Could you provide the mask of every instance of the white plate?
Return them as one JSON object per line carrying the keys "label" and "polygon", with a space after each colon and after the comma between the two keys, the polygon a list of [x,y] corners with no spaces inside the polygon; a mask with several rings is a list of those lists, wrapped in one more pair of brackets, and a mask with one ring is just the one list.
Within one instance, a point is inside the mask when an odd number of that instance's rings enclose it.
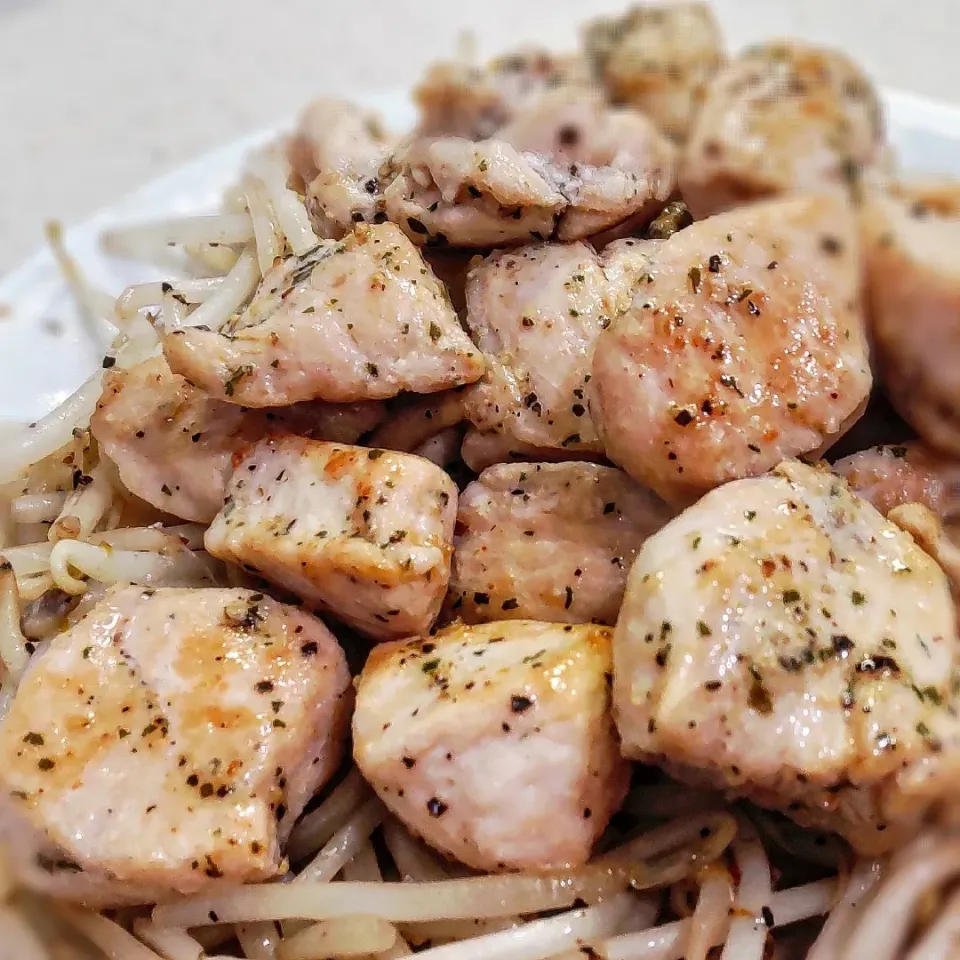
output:
{"label": "white plate", "polygon": [[[40,417],[65,398],[100,364],[102,346],[91,341],[49,252],[43,250],[0,281],[0,420],[25,422]],[[260,132],[205,155],[148,184],[66,232],[66,244],[95,285],[116,294],[131,283],[163,278],[162,271],[105,256],[99,249],[99,237],[104,229],[118,224],[214,210],[225,189],[236,179],[248,150],[276,136],[280,127]],[[891,90],[885,94],[890,137],[904,166],[917,172],[960,174],[960,108],[955,108]],[[406,94],[394,92],[362,98],[362,103],[381,112],[389,126],[402,131],[414,123],[414,110]]]}

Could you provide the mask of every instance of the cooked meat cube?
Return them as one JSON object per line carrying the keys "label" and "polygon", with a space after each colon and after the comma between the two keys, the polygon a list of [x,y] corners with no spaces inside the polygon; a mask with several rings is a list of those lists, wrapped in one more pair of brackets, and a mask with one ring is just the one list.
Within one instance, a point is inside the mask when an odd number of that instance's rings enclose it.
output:
{"label": "cooked meat cube", "polygon": [[667,134],[680,142],[685,138],[702,102],[705,86],[725,60],[723,38],[709,4],[696,2],[679,2],[666,4],[648,4],[633,7],[622,17],[596,20],[588,25],[584,33],[585,49],[595,75],[606,87],[614,101],[635,107],[654,121]]}
{"label": "cooked meat cube", "polygon": [[862,213],[867,279],[866,287],[870,319],[880,375],[892,404],[928,444],[950,455],[960,455],[960,368],[953,358],[960,353],[960,273],[955,254],[960,237],[960,186],[955,182],[897,185],[886,195],[873,195],[865,202]]}
{"label": "cooked meat cube", "polygon": [[212,396],[248,406],[281,406],[312,398],[340,402],[391,397],[405,390],[426,394],[475,380],[483,373],[482,359],[460,326],[442,285],[436,280],[418,252],[394,224],[359,225],[341,242],[326,241],[303,257],[289,256],[266,274],[254,299],[239,320],[220,331],[188,327],[163,333],[163,350],[172,369]]}
{"label": "cooked meat cube", "polygon": [[547,51],[531,48],[507,54],[492,61],[484,68],[461,62],[442,62],[433,65],[413,93],[420,112],[419,134],[427,136],[451,136],[477,140],[489,138],[518,112],[535,101],[547,91],[563,86],[588,89],[589,80],[586,64],[575,57],[559,57]]}
{"label": "cooked meat cube", "polygon": [[609,705],[610,631],[601,627],[512,621],[447,629],[430,638],[381,645],[373,650],[360,678],[353,732],[355,761],[382,800],[407,826],[436,848],[477,869],[537,871],[582,864],[625,795],[629,773],[619,749]]}
{"label": "cooked meat cube", "polygon": [[649,282],[639,284],[631,308],[597,338],[589,391],[591,414],[609,457],[669,502],[686,503],[727,480],[764,473],[786,457],[821,451],[860,415],[871,386],[866,340],[857,304],[858,264],[853,220],[841,199],[810,197],[755,205],[693,224],[667,240],[647,242]]}
{"label": "cooked meat cube", "polygon": [[549,464],[505,464],[489,468],[461,494],[449,599],[451,613],[469,623],[501,619],[528,619],[575,623],[594,622],[615,624],[628,572],[641,544],[672,516],[665,504],[617,469],[583,462]]}
{"label": "cooked meat cube", "polygon": [[951,463],[916,444],[905,444],[873,447],[839,460],[833,466],[833,470],[845,479],[853,492],[867,500],[885,516],[895,507],[909,503],[922,504],[941,517],[954,511],[960,486],[960,472],[956,463]]}
{"label": "cooked meat cube", "polygon": [[708,494],[644,543],[630,575],[614,642],[616,716],[627,756],[661,764],[682,780],[715,786],[786,813],[800,824],[838,831],[862,854],[873,855],[901,845],[955,795],[960,762],[960,723],[957,712],[958,641],[955,611],[946,579],[937,564],[905,533],[849,491],[845,483],[827,471],[787,461],[765,477],[732,482]]}
{"label": "cooked meat cube", "polygon": [[393,158],[398,174],[385,192],[387,214],[406,231],[414,242],[428,246],[484,247],[525,243],[554,237],[567,242],[605,231],[627,220],[640,226],[657,216],[671,194],[675,183],[674,150],[649,121],[634,112],[610,108],[594,96],[561,91],[541,99],[490,139],[479,142],[454,137],[417,139]]}
{"label": "cooked meat cube", "polygon": [[570,241],[600,233],[628,220],[634,228],[642,227],[661,211],[675,188],[675,152],[649,119],[632,110],[610,108],[599,95],[563,89],[544,97],[516,117],[495,135],[523,152],[549,160],[551,177],[570,204],[555,228],[558,240]]}
{"label": "cooked meat cube", "polygon": [[292,167],[306,189],[306,204],[318,236],[341,238],[358,221],[375,222],[383,207],[380,174],[395,146],[395,139],[387,134],[376,116],[349,102],[333,99],[321,99],[310,103],[300,116],[297,129],[287,144],[287,154]]}
{"label": "cooked meat cube", "polygon": [[427,632],[437,615],[448,585],[458,491],[446,473],[429,461],[409,454],[287,437],[260,441],[241,460],[228,486],[226,503],[204,536],[207,551],[280,585],[373,638],[387,639]]}
{"label": "cooked meat cube", "polygon": [[313,401],[274,409],[250,410],[206,396],[180,376],[172,374],[163,358],[154,358],[125,371],[113,370],[104,375],[104,390],[91,421],[91,430],[103,454],[116,464],[125,488],[162,511],[189,520],[208,524],[222,507],[227,481],[233,469],[232,458],[264,436],[290,433],[351,444],[376,426],[384,416],[383,404],[372,402],[336,405]]}
{"label": "cooked meat cube", "polygon": [[338,767],[347,741],[352,690],[344,656],[332,634],[315,618],[245,589],[114,588],[69,630],[56,636],[24,677],[0,729],[0,780],[17,816],[91,875],[190,893],[218,879],[234,884],[274,877],[281,869],[282,843],[306,803]]}
{"label": "cooked meat cube", "polygon": [[883,163],[883,126],[880,102],[869,80],[850,59],[836,51],[799,43],[778,41],[751,47],[719,72],[707,86],[703,105],[696,115],[681,162],[679,178],[682,196],[697,219],[753,200],[784,194],[835,192],[845,195],[866,168]]}
{"label": "cooked meat cube", "polygon": [[553,182],[548,165],[538,157],[524,154],[500,139],[475,142],[461,138],[449,137],[416,139],[394,156],[397,175],[385,190],[386,209],[390,219],[401,225],[413,241],[426,246],[488,247],[529,242],[532,238],[544,240],[553,233],[555,222],[568,202]]}
{"label": "cooked meat cube", "polygon": [[504,433],[523,444],[573,451],[583,450],[601,452],[603,448],[589,414],[585,394],[595,340],[616,314],[616,305],[599,257],[584,243],[568,245],[546,244],[495,253],[472,270],[468,276],[466,323],[487,361],[483,379],[464,392],[464,407],[469,419],[482,431]]}

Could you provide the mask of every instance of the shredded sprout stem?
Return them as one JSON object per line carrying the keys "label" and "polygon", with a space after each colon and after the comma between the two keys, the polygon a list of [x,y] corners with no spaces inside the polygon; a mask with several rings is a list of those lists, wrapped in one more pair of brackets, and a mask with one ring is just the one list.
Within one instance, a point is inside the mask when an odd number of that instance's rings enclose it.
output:
{"label": "shredded sprout stem", "polygon": [[204,956],[204,951],[200,944],[181,929],[158,927],[148,920],[139,917],[133,924],[134,935],[168,960],[201,960]]}
{"label": "shredded sprout stem", "polygon": [[319,957],[352,957],[378,953],[393,946],[397,938],[397,932],[392,925],[376,917],[362,916],[349,916],[315,924],[282,941],[277,951],[277,960],[312,960]]}
{"label": "shredded sprout stem", "polygon": [[315,810],[303,817],[294,828],[288,844],[288,854],[292,861],[296,862],[315,852],[333,836],[347,820],[352,812],[370,795],[370,791],[358,770],[352,769],[343,781],[333,790],[328,798]]}
{"label": "shredded sprout stem", "polygon": [[46,224],[46,234],[49,245],[63,277],[77,303],[81,317],[94,344],[101,347],[110,343],[117,331],[114,319],[114,298],[102,291],[93,288],[74,259],[68,252],[64,243],[62,227],[57,221]]}
{"label": "shredded sprout stem", "polygon": [[598,900],[627,888],[630,879],[623,873],[587,867],[578,872],[552,876],[494,875],[425,883],[302,883],[249,885],[221,895],[199,896],[184,902],[156,907],[153,919],[160,925],[189,927],[209,925],[211,911],[224,922],[295,919],[325,920],[360,912],[396,922],[501,917],[570,907],[577,899]]}
{"label": "shredded sprout stem", "polygon": [[26,648],[26,639],[23,634],[20,623],[20,606],[16,575],[10,562],[0,562],[0,656],[7,673],[14,683],[18,683],[29,662],[29,655]]}
{"label": "shredded sprout stem", "polygon": [[127,287],[116,300],[116,311],[120,318],[126,320],[136,315],[139,311],[149,307],[155,307],[161,304],[167,287],[172,287],[172,292],[189,303],[202,303],[214,296],[222,287],[224,279],[219,277],[175,280],[168,283],[158,282],[143,283]]}
{"label": "shredded sprout stem", "polygon": [[11,515],[14,522],[19,523],[38,523],[51,522],[56,519],[67,499],[67,493],[63,492],[25,494],[11,501]]}
{"label": "shredded sprout stem", "polygon": [[286,186],[287,174],[286,165],[276,150],[267,150],[254,158],[250,165],[250,172],[262,181],[279,229],[285,237],[291,249],[296,255],[301,256],[317,245],[319,239],[314,232],[302,199]]}
{"label": "shredded sprout stem", "polygon": [[115,255],[140,259],[149,259],[149,253],[163,247],[171,245],[197,245],[203,243],[231,244],[250,242],[254,236],[252,221],[247,213],[225,213],[223,214],[178,218],[115,228],[105,232],[101,239],[104,250]]}
{"label": "shredded sprout stem", "polygon": [[632,909],[632,897],[628,894],[621,894],[602,904],[585,909],[573,910],[545,920],[538,920],[510,929],[421,951],[418,955],[430,960],[540,960],[578,945],[582,941],[606,936],[615,931]]}
{"label": "shredded sprout stem", "polygon": [[275,924],[267,922],[246,924],[242,923],[236,925],[236,934],[242,950],[246,957],[250,960],[274,960],[281,939]]}
{"label": "shredded sprout stem", "polygon": [[62,905],[58,910],[61,916],[108,956],[112,960],[157,960],[157,954],[142,943],[116,923],[99,914]]}
{"label": "shredded sprout stem", "polygon": [[763,908],[768,906],[772,893],[770,864],[759,838],[752,826],[748,822],[740,820],[738,837],[733,842],[734,858],[740,873],[740,881],[736,896],[736,904],[740,913],[732,920],[721,960],[763,960],[768,930],[763,915]]}
{"label": "shredded sprout stem", "polygon": [[306,865],[293,882],[298,883],[322,882],[332,880],[357,853],[381,822],[385,812],[381,803],[376,798],[370,797],[333,836],[310,863]]}
{"label": "shredded sprout stem", "polygon": [[0,457],[0,485],[23,477],[29,467],[63,447],[70,439],[73,430],[88,423],[101,392],[102,371],[98,371],[52,411],[41,419],[24,427],[20,436],[8,438]]}
{"label": "shredded sprout stem", "polygon": [[182,325],[194,327],[204,325],[213,330],[219,330],[254,292],[261,277],[253,246],[248,246],[239,257],[235,266],[223,280],[219,290],[182,320]]}

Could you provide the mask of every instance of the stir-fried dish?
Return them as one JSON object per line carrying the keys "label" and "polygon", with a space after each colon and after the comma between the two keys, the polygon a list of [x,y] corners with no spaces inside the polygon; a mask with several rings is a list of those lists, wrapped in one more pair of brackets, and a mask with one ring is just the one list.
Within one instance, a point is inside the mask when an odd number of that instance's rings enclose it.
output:
{"label": "stir-fried dish", "polygon": [[416,89],[417,128],[396,132],[362,106],[324,98],[306,106],[294,131],[252,154],[216,213],[111,229],[103,243],[117,257],[180,263],[167,280],[109,294],[93,289],[55,235],[56,253],[104,353],[102,367],[57,409],[10,438],[0,453],[0,956],[15,958],[398,960],[416,951],[426,960],[766,960],[943,960],[960,955],[960,549],[954,542],[960,463],[960,181],[917,182],[897,166],[873,84],[842,52],[779,39],[731,54],[706,4],[645,5],[584,27],[581,49],[563,55],[527,47],[490,61],[434,64]]}

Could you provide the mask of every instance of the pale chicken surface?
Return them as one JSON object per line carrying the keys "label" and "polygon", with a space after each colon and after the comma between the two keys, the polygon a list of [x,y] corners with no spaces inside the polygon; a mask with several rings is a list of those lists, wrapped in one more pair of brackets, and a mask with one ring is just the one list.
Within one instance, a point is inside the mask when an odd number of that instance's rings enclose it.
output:
{"label": "pale chicken surface", "polygon": [[861,212],[867,275],[866,289],[871,327],[881,379],[892,404],[928,444],[950,455],[960,455],[960,266],[954,253],[960,240],[960,185],[950,182],[896,184],[888,194],[872,194],[864,204]]}
{"label": "pale chicken surface", "polygon": [[473,141],[458,137],[418,138],[396,152],[393,161],[397,174],[385,190],[385,208],[391,220],[400,225],[414,242],[430,247],[487,247],[518,244],[549,238],[568,202],[555,182],[548,164],[538,157],[525,154],[502,140]]}
{"label": "pale chicken surface", "polygon": [[916,503],[922,504],[941,517],[953,513],[957,505],[957,494],[960,490],[960,472],[956,463],[945,460],[916,444],[878,446],[853,454],[833,463],[833,471],[846,480],[851,490],[874,505],[885,516],[894,508],[903,504]]}
{"label": "pale chicken surface", "polygon": [[411,243],[394,224],[358,225],[341,241],[326,241],[303,257],[289,256],[266,273],[254,298],[242,315],[218,331],[198,327],[169,330],[162,334],[164,352],[171,369],[213,397],[248,406],[279,406],[313,398],[342,402],[392,397],[403,391],[430,393],[478,379],[483,371],[482,357],[461,328],[445,291]]}
{"label": "pale chicken surface", "polygon": [[333,635],[316,618],[251,591],[236,589],[156,589],[126,587],[113,589],[76,624],[54,638],[23,679],[0,729],[0,782],[10,798],[10,814],[92,876],[188,893],[221,880],[232,884],[269,878],[280,872],[283,841],[307,801],[339,767],[347,740],[352,692],[346,661]]}
{"label": "pale chicken surface", "polygon": [[869,80],[847,56],[830,49],[783,41],[751,47],[721,70],[707,86],[702,108],[698,111],[680,164],[679,185],[684,199],[697,219],[754,200],[777,195],[832,191],[844,196],[867,168],[884,163],[882,114],[877,95]]}
{"label": "pale chicken surface", "polygon": [[580,239],[625,223],[640,226],[657,216],[676,185],[674,149],[641,114],[609,107],[595,94],[563,90],[549,94],[519,114],[492,138],[477,142],[455,137],[421,138],[400,149],[394,159],[397,176],[384,192],[388,217],[403,227],[414,242],[430,246],[477,247],[518,244],[555,237],[565,242]]}
{"label": "pale chicken surface", "polygon": [[233,470],[233,458],[243,453],[249,445],[269,435],[293,434],[351,443],[376,427],[386,412],[378,402],[335,405],[313,401],[272,409],[248,409],[209,397],[170,371],[162,356],[142,362],[129,370],[107,372],[104,379],[104,390],[91,421],[91,431],[103,453],[115,464],[125,488],[165,513],[208,524],[222,507],[227,482]]}
{"label": "pale chicken surface", "polygon": [[784,458],[818,451],[837,438],[861,413],[872,384],[864,328],[857,303],[859,276],[854,222],[842,201],[827,196],[757,204],[694,224],[664,241],[647,242],[649,282],[639,283],[630,308],[598,336],[588,391],[591,415],[610,458],[670,502],[686,503],[727,480],[764,473]]}
{"label": "pale chicken surface", "polygon": [[642,543],[672,516],[665,504],[618,469],[594,464],[572,462],[498,465],[486,470],[461,493],[448,606],[452,614],[469,623],[511,618],[576,623],[594,622],[614,624],[619,611],[627,574]]}
{"label": "pale chicken surface", "polygon": [[675,150],[649,119],[633,110],[610,107],[598,94],[561,90],[544,96],[496,133],[496,137],[531,155],[544,158],[551,164],[547,170],[569,203],[556,227],[557,240],[568,241],[594,235],[627,221],[636,229],[648,224],[661,210],[675,188]]}
{"label": "pale chicken surface", "polygon": [[519,111],[533,103],[546,92],[561,87],[589,89],[589,76],[585,62],[576,57],[556,55],[545,50],[526,48],[496,58],[484,67],[462,62],[441,62],[432,66],[414,91],[414,98],[420,111],[418,134],[425,136],[453,136],[476,140],[489,138]]}
{"label": "pale chicken surface", "polygon": [[349,102],[332,99],[321,99],[310,103],[300,116],[297,128],[287,144],[287,156],[295,174],[300,178],[306,191],[306,201],[313,225],[319,236],[337,239],[347,233],[357,221],[376,222],[379,214],[383,218],[380,175],[396,144],[395,139],[386,133],[378,117]]}
{"label": "pale chicken surface", "polygon": [[226,503],[204,536],[207,551],[280,585],[374,639],[389,639],[427,631],[435,620],[448,585],[458,490],[446,473],[430,461],[410,454],[288,437],[261,441],[240,461],[228,487]]}
{"label": "pale chicken surface", "polygon": [[582,864],[625,795],[629,774],[621,755],[610,711],[610,630],[599,626],[512,621],[450,628],[431,637],[380,645],[373,650],[359,680],[353,727],[355,761],[382,801],[412,830],[436,848],[477,869],[536,871]]}
{"label": "pale chicken surface", "polygon": [[644,544],[631,571],[614,641],[615,711],[626,756],[661,764],[683,780],[715,786],[784,812],[802,824],[838,831],[860,852],[871,855],[901,845],[955,796],[960,776],[960,721],[957,717],[960,643],[947,580],[935,561],[831,472],[787,461],[766,477],[736,481],[706,495]]}
{"label": "pale chicken surface", "polygon": [[685,138],[703,99],[705,85],[725,61],[725,52],[721,32],[708,3],[678,2],[669,4],[649,4],[634,7],[621,17],[597,20],[589,24],[584,32],[584,45],[595,76],[606,88],[614,102],[627,104],[641,111],[678,142]]}
{"label": "pale chicken surface", "polygon": [[470,421],[484,433],[504,434],[521,443],[535,447],[602,452],[603,448],[587,408],[586,386],[589,379],[594,344],[601,330],[611,323],[617,307],[599,256],[583,242],[567,245],[547,244],[496,252],[469,273],[466,291],[467,308],[466,323],[487,361],[484,378],[464,392],[464,408]]}

